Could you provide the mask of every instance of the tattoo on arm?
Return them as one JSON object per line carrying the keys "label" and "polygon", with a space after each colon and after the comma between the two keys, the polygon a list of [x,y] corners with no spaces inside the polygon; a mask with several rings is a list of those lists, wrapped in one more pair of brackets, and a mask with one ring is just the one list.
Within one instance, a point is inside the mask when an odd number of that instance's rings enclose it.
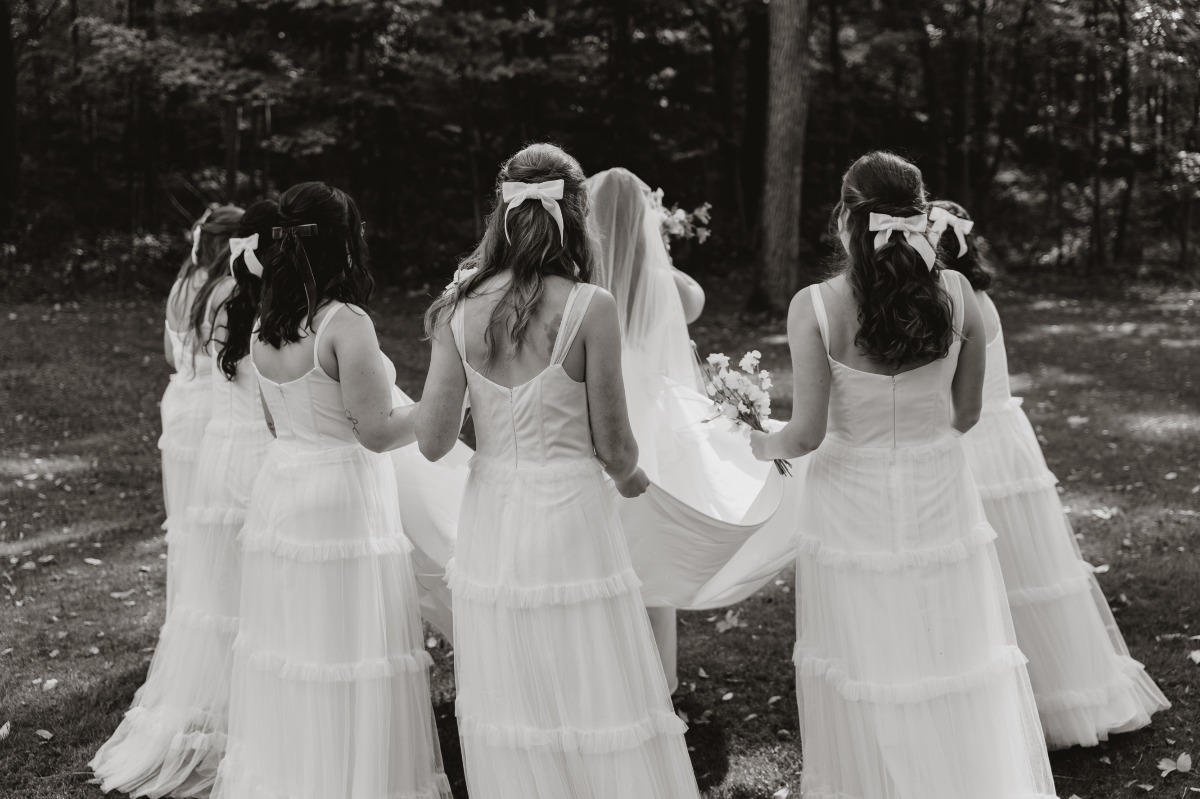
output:
{"label": "tattoo on arm", "polygon": [[357,427],[359,421],[353,416],[349,410],[347,410],[346,413],[347,418],[351,425],[353,433],[355,434],[356,438],[361,438],[360,434]]}

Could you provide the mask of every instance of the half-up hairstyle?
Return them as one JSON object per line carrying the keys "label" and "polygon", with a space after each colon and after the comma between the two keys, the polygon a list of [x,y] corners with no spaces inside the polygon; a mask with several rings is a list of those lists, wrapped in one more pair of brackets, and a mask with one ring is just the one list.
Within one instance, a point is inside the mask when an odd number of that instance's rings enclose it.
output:
{"label": "half-up hairstyle", "polygon": [[[947,227],[937,244],[938,259],[940,263],[963,274],[966,278],[974,291],[986,291],[993,283],[993,274],[981,249],[979,237],[974,230],[965,234],[966,252],[959,256],[960,247],[957,235],[952,228]],[[961,219],[971,220],[970,215],[963,206],[948,200],[937,200],[930,203],[931,207],[938,207]]]}
{"label": "half-up hairstyle", "polygon": [[278,218],[270,236],[275,246],[268,262],[264,261],[258,340],[277,348],[300,340],[318,311],[331,301],[338,301],[367,310],[374,283],[368,267],[368,254],[359,207],[348,194],[322,182],[308,182],[295,185],[282,194],[278,203]]}
{"label": "half-up hairstyle", "polygon": [[858,304],[859,329],[853,342],[863,354],[896,370],[913,363],[939,359],[946,356],[954,338],[952,300],[941,284],[940,271],[930,268],[901,232],[892,233],[877,251],[874,245],[876,233],[869,230],[870,213],[906,217],[927,212],[927,201],[921,173],[914,164],[889,152],[875,151],[860,157],[844,175],[840,201],[834,210],[834,222],[844,221],[844,238],[847,248],[846,273]]}
{"label": "half-up hairstyle", "polygon": [[243,212],[241,208],[231,205],[215,208],[204,222],[199,225],[200,234],[197,258],[197,271],[203,270],[207,278],[192,300],[189,316],[189,335],[198,348],[206,346],[209,338],[203,328],[210,322],[208,304],[221,278],[228,274],[229,240],[237,231]]}
{"label": "half-up hairstyle", "polygon": [[[230,268],[236,285],[221,307],[225,314],[225,321],[218,342],[218,358],[220,369],[230,381],[236,378],[239,362],[248,354],[254,321],[257,315],[261,292],[261,277],[252,274],[247,267],[245,253],[230,258]],[[259,244],[253,254],[266,270],[273,249],[272,230],[278,223],[278,204],[270,200],[263,200],[250,205],[246,210],[236,233],[237,239],[257,235]],[[218,339],[215,328],[211,337]]]}
{"label": "half-up hairstyle", "polygon": [[[497,335],[507,336],[515,350],[519,350],[544,293],[545,278],[555,276],[590,284],[598,264],[597,243],[588,223],[589,198],[584,173],[578,161],[555,144],[539,143],[527,146],[504,163],[497,178],[494,207],[488,219],[486,231],[474,251],[459,263],[458,270],[477,270],[464,280],[458,281],[432,303],[425,315],[425,334],[431,337],[435,329],[448,320],[457,306],[495,275],[511,270],[512,278],[500,300],[495,306],[485,334],[486,352],[485,363],[492,360]],[[563,197],[558,201],[563,220],[562,236],[552,215],[538,201],[527,201],[513,208],[507,220],[508,240],[505,230],[505,216],[509,205],[502,199],[503,182],[541,183],[560,179],[564,182]]]}

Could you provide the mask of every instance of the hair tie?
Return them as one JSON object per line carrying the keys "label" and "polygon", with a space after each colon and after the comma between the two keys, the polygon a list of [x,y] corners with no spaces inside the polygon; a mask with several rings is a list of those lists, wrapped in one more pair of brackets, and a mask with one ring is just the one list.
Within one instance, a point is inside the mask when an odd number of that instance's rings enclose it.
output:
{"label": "hair tie", "polygon": [[272,239],[279,240],[283,238],[287,235],[293,235],[299,237],[313,237],[318,235],[318,226],[315,224],[304,224],[300,225],[287,227],[272,227]]}
{"label": "hair tie", "polygon": [[535,184],[530,184],[519,182],[502,182],[502,198],[508,204],[504,219],[504,227],[507,241],[511,244],[507,223],[509,213],[527,199],[537,199],[555,220],[560,233],[560,243],[565,244],[564,222],[558,201],[564,197],[564,179],[558,179]]}
{"label": "hair tie", "polygon": [[973,229],[974,221],[957,216],[948,210],[939,206],[933,206],[929,213],[931,223],[929,232],[942,235],[948,226],[954,229],[959,245],[959,251],[957,257],[961,257],[966,254],[968,249],[966,237]]}
{"label": "hair tie", "polygon": [[230,255],[230,271],[233,275],[233,265],[239,255],[243,255],[248,272],[255,277],[262,277],[264,267],[257,257],[255,252],[259,244],[259,234],[256,233],[248,237],[242,238],[233,238],[229,239]]}
{"label": "hair tie", "polygon": [[899,217],[871,212],[869,219],[869,230],[877,233],[874,239],[874,249],[877,251],[885,246],[893,233],[902,232],[908,244],[919,253],[931,272],[936,263],[936,254],[924,234],[928,226],[928,215],[923,213],[905,217]]}

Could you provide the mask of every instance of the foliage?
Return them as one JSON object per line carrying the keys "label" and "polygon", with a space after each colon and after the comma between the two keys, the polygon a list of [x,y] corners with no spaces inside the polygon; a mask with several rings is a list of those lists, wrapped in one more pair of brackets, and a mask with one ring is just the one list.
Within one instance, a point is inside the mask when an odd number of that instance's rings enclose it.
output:
{"label": "foliage", "polygon": [[[766,10],[761,0],[492,0],[76,0],[22,0],[11,7],[17,138],[20,180],[0,194],[20,198],[5,241],[63,270],[76,236],[177,234],[208,201],[235,199],[243,204],[301,179],[326,178],[361,199],[382,273],[393,281],[446,280],[458,255],[470,248],[488,208],[496,165],[523,142],[541,138],[563,142],[591,172],[622,164],[690,206],[713,201],[712,246],[686,249],[696,267],[733,260],[747,263],[758,242],[766,117]],[[1104,267],[1162,256],[1185,267],[1197,246],[1188,240],[1197,184],[1194,154],[1200,150],[1200,15],[1193,0],[814,0],[809,3],[811,71],[801,226],[804,239],[818,252],[842,169],[866,148],[890,148],[916,159],[934,193],[964,202],[1001,253],[1018,262]],[[172,270],[181,240],[162,268]]]}

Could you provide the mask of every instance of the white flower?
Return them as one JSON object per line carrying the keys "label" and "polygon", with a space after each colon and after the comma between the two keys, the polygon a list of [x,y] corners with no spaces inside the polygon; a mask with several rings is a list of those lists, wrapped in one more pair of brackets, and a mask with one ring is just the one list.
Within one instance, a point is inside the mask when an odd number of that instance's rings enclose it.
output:
{"label": "white flower", "polygon": [[698,227],[696,230],[696,236],[699,244],[703,244],[709,237],[711,235],[709,229],[704,227]]}
{"label": "white flower", "polygon": [[760,387],[765,391],[769,391],[773,387],[773,383],[770,372],[763,370],[758,373],[759,383]]}
{"label": "white flower", "polygon": [[739,416],[738,408],[730,402],[723,402],[720,407],[721,413],[725,418],[732,420],[737,420]]}
{"label": "white flower", "polygon": [[754,408],[757,413],[760,417],[766,417],[770,415],[771,405],[769,395],[764,393],[753,400]]}
{"label": "white flower", "polygon": [[729,365],[729,357],[721,353],[712,353],[707,358],[707,362],[711,365],[720,369],[727,369]]}
{"label": "white flower", "polygon": [[744,415],[749,413],[749,407],[743,402],[739,402],[737,406],[737,410],[740,415]]}
{"label": "white flower", "polygon": [[716,385],[712,382],[708,382],[706,385],[706,390],[709,396],[715,396],[718,390]]}
{"label": "white flower", "polygon": [[757,403],[766,393],[759,387],[750,382],[750,384],[745,393],[747,398],[752,402]]}
{"label": "white flower", "polygon": [[745,372],[752,373],[756,370],[760,362],[761,357],[761,353],[756,350],[745,353],[738,366]]}

